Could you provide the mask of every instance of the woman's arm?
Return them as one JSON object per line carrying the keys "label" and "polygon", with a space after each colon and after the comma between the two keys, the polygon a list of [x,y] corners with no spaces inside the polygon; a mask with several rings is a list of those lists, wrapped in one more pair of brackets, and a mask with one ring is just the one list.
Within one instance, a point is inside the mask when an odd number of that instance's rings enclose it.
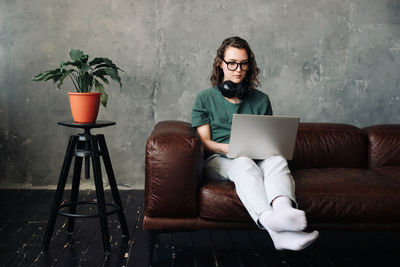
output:
{"label": "woman's arm", "polygon": [[227,154],[228,152],[229,144],[218,143],[212,140],[211,139],[211,133],[210,126],[209,124],[205,124],[198,127],[197,126],[197,131],[203,144],[205,147],[205,149],[211,152],[216,153],[223,153]]}

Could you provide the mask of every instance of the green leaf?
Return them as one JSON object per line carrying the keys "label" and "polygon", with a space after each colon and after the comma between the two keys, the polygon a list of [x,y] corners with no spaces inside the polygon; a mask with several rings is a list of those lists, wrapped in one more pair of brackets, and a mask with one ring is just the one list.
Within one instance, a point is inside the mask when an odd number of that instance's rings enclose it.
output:
{"label": "green leaf", "polygon": [[90,68],[91,67],[87,64],[82,63],[80,67],[81,69],[81,73],[86,73]]}
{"label": "green leaf", "polygon": [[78,77],[75,73],[71,73],[71,79],[77,92],[80,92],[78,84]]}
{"label": "green leaf", "polygon": [[42,81],[46,75],[48,75],[50,71],[47,71],[40,73],[32,78],[32,81]]}
{"label": "green leaf", "polygon": [[83,55],[80,59],[80,61],[86,64],[88,60],[89,56],[87,55]]}
{"label": "green leaf", "polygon": [[81,64],[78,62],[73,62],[67,61],[69,62],[62,62],[60,65],[61,72],[66,66],[72,66],[77,67],[79,68]]}
{"label": "green leaf", "polygon": [[103,76],[108,75],[104,70],[100,69],[101,70],[98,70],[92,73],[93,76],[98,77],[105,83],[108,85],[109,85],[109,83],[108,79]]}
{"label": "green leaf", "polygon": [[80,50],[70,49],[69,54],[72,60],[73,59],[75,61],[80,61],[83,56],[83,52]]}
{"label": "green leaf", "polygon": [[97,64],[104,63],[105,63],[104,59],[102,58],[96,58],[98,57],[95,58],[90,62],[89,63],[90,66],[93,66]]}
{"label": "green leaf", "polygon": [[[91,66],[97,65],[95,68],[96,69],[98,69],[104,67],[108,67],[112,68],[116,70],[119,70],[123,72],[123,70],[116,66],[110,59],[106,58],[95,58],[88,64]],[[99,65],[97,64],[101,64]]]}
{"label": "green leaf", "polygon": [[61,87],[66,77],[68,77],[71,73],[75,71],[76,70],[71,70],[73,69],[69,70],[68,70],[64,72],[60,78],[59,83],[57,87],[59,88],[57,89],[61,89]]}
{"label": "green leaf", "polygon": [[53,84],[57,82],[62,76],[62,73],[57,73],[59,74],[55,74],[51,77],[48,77],[46,80],[46,81],[51,79],[53,80]]}
{"label": "green leaf", "polygon": [[79,88],[78,91],[81,92],[85,92],[83,85],[83,76],[79,75],[78,75],[76,79],[78,88]]}
{"label": "green leaf", "polygon": [[81,83],[82,87],[81,88],[83,92],[89,92],[91,91],[91,87],[93,83],[93,77],[91,77],[87,72],[82,76],[81,77]]}
{"label": "green leaf", "polygon": [[88,92],[90,92],[93,85],[93,80],[94,80],[93,76],[89,75],[87,76],[88,86]]}
{"label": "green leaf", "polygon": [[118,70],[118,66],[117,68],[116,65],[112,64],[114,65],[107,64],[103,63],[105,64],[100,64],[96,66],[95,67],[94,69],[108,68],[112,68],[113,69]]}
{"label": "green leaf", "polygon": [[58,75],[62,75],[62,73],[60,69],[59,68],[57,69],[51,70],[43,72],[37,75],[32,78],[33,81],[46,81],[50,79],[52,79]]}
{"label": "green leaf", "polygon": [[103,69],[107,74],[108,75],[112,78],[112,79],[120,84],[120,88],[122,88],[122,85],[120,76],[119,76],[117,71],[115,69],[109,68],[105,68]]}
{"label": "green leaf", "polygon": [[100,58],[96,57],[96,58],[92,60],[89,64],[92,66],[98,64],[103,63],[111,65],[113,65],[113,63],[110,59],[106,58]]}
{"label": "green leaf", "polygon": [[105,92],[103,85],[98,81],[95,78],[94,82],[95,80],[95,87],[97,92],[101,92],[102,93],[100,97],[100,101],[102,105],[106,108],[108,100],[108,96]]}

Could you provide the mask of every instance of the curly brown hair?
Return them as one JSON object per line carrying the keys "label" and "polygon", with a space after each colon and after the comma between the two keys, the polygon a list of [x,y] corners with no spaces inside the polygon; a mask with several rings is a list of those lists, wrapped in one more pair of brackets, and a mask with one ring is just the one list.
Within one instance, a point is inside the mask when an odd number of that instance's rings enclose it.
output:
{"label": "curly brown hair", "polygon": [[249,58],[249,69],[247,70],[245,79],[249,82],[252,88],[259,86],[258,73],[259,75],[260,70],[257,66],[254,54],[251,49],[247,41],[239,37],[229,37],[224,40],[221,45],[217,52],[213,65],[213,71],[212,69],[210,80],[213,86],[215,86],[223,81],[224,75],[223,71],[220,65],[224,57],[225,51],[227,47],[233,47],[241,49],[245,49]]}

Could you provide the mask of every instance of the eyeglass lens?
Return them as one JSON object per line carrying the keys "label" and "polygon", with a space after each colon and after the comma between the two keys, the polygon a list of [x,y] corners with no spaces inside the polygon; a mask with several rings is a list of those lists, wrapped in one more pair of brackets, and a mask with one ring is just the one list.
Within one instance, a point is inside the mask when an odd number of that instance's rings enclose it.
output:
{"label": "eyeglass lens", "polygon": [[246,70],[249,68],[249,63],[247,62],[243,62],[239,63],[235,62],[226,62],[224,59],[223,61],[227,64],[227,68],[232,71],[235,71],[238,67],[239,65],[241,69],[241,70],[245,71]]}

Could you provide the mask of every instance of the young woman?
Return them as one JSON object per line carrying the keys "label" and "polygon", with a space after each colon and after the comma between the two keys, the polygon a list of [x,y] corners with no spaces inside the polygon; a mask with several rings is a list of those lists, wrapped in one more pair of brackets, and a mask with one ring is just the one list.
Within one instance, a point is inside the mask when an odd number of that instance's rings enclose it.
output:
{"label": "young woman", "polygon": [[319,234],[316,230],[310,233],[302,231],[307,227],[306,217],[304,211],[297,209],[297,204],[295,198],[295,187],[293,178],[288,168],[286,160],[280,156],[274,156],[264,160],[255,161],[246,157],[230,159],[225,156],[228,151],[232,118],[234,113],[265,115],[272,115],[272,109],[268,96],[255,88],[259,85],[258,77],[259,69],[256,63],[254,55],[247,42],[239,37],[232,37],[224,40],[216,55],[210,79],[213,87],[202,91],[196,97],[192,112],[192,124],[196,129],[207,152],[211,154],[205,161],[205,172],[207,177],[218,179],[227,179],[234,182],[236,191],[240,199],[252,218],[259,227],[268,231],[276,249],[300,250],[305,248],[313,242]]}

